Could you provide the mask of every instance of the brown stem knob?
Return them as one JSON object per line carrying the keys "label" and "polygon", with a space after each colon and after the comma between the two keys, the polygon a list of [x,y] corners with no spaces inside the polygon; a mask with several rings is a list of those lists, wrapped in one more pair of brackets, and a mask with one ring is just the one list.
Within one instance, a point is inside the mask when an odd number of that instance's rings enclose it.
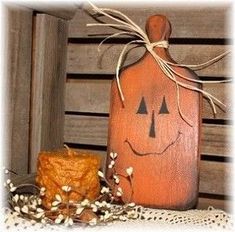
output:
{"label": "brown stem knob", "polygon": [[150,42],[155,42],[163,40],[168,40],[170,36],[171,32],[171,25],[168,19],[163,15],[155,15],[149,17],[146,23],[146,31],[149,38]]}

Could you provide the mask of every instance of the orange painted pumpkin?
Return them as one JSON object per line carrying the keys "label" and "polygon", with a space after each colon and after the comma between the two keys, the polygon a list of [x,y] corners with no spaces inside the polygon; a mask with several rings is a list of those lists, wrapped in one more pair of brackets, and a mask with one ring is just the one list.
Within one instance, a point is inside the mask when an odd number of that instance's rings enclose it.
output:
{"label": "orange painted pumpkin", "polygon": [[[117,152],[118,156],[115,165],[117,172],[126,175],[125,169],[130,166],[134,167],[133,178],[133,194],[132,201],[143,206],[181,210],[191,208],[196,204],[198,191],[198,186],[199,168],[198,170],[201,114],[201,96],[197,92],[182,88],[180,88],[180,103],[182,112],[191,120],[193,126],[189,126],[181,117],[177,106],[176,87],[175,83],[166,77],[150,53],[147,50],[143,57],[136,63],[126,68],[121,72],[120,77],[121,86],[125,97],[124,105],[121,99],[118,90],[116,80],[112,81],[109,125],[108,148],[108,152]],[[169,22],[165,16],[156,15],[149,18],[147,22],[146,29],[151,42],[167,40],[171,32],[171,27]],[[131,188],[129,182],[124,178],[120,177],[120,182],[118,186],[123,188],[123,199],[125,203],[129,200],[131,193]],[[175,63],[169,54],[168,50],[164,48],[155,47],[154,52],[164,59]],[[197,79],[197,76],[191,70],[180,67],[174,67],[175,70],[184,76]],[[106,173],[108,180],[112,179],[110,168],[107,168]],[[191,83],[184,80],[180,80],[185,83]],[[108,159],[107,164],[111,161]]]}

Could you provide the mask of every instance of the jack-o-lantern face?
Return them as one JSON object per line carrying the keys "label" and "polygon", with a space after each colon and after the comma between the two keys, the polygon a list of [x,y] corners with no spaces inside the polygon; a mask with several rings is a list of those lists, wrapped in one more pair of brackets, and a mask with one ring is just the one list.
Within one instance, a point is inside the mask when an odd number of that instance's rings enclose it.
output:
{"label": "jack-o-lantern face", "polygon": [[[176,90],[175,83],[165,77],[164,73],[160,70],[149,53],[140,62],[124,70],[121,74],[121,86],[126,99],[122,104],[115,80],[113,81],[111,91],[111,103],[109,123],[108,152],[114,151],[118,153],[115,166],[117,171],[123,175],[126,175],[125,170],[128,166],[132,166],[134,170],[133,177],[133,188],[134,192],[132,200],[137,203],[148,206],[176,209],[191,208],[195,202],[197,194],[198,182],[199,129],[200,116],[199,107],[199,95],[195,92],[184,89],[180,89],[180,101],[182,110],[192,122],[193,126],[191,127],[183,120],[178,111]],[[124,190],[123,201],[129,201],[131,191],[129,182],[121,177],[119,186]],[[185,75],[193,75],[188,71],[183,69],[178,70]],[[107,178],[111,178],[111,170],[107,168]],[[145,65],[149,69],[142,69]]]}
{"label": "jack-o-lantern face", "polygon": [[[155,125],[155,117],[159,117],[155,114],[155,110],[152,110],[151,117],[149,115],[150,111],[149,113],[148,108],[145,100],[144,97],[142,97],[137,111],[136,114],[144,115],[148,117],[149,119],[149,128],[148,135],[149,137],[154,139],[157,138],[157,125]],[[160,151],[139,151],[136,147],[136,146],[132,144],[131,140],[127,138],[125,141],[129,146],[135,155],[143,156],[150,155],[160,155],[164,153],[166,151],[173,145],[175,144],[175,143],[179,138],[182,133],[179,130],[177,136],[173,141],[168,142],[170,143]],[[169,112],[167,104],[164,95],[160,109],[158,113],[160,117],[160,115],[169,114]]]}

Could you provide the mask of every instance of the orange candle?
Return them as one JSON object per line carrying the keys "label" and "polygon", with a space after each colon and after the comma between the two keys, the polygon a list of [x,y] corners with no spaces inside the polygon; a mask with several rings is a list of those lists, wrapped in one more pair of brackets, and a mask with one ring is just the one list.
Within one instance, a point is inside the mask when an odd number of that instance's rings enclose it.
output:
{"label": "orange candle", "polygon": [[[40,152],[38,156],[37,170],[36,183],[39,187],[45,187],[46,191],[42,201],[43,207],[50,208],[52,203],[55,199],[56,194],[60,194],[63,203],[68,200],[68,193],[69,195],[69,200],[76,202],[80,201],[84,199],[94,200],[99,196],[100,188],[100,184],[98,174],[98,170],[100,167],[100,163],[101,161],[99,155],[90,154],[86,154],[78,153],[71,149],[60,149],[62,150],[47,152]],[[72,188],[67,194],[62,188],[63,186],[68,186]]]}

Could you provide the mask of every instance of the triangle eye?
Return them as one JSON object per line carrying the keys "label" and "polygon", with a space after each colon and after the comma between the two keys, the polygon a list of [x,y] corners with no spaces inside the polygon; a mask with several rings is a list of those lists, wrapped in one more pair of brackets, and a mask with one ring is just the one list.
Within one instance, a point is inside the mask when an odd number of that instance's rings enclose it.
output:
{"label": "triangle eye", "polygon": [[161,107],[159,113],[160,114],[169,114],[169,111],[166,103],[165,96],[164,96]]}
{"label": "triangle eye", "polygon": [[139,107],[136,114],[148,114],[146,105],[144,97],[142,97]]}

